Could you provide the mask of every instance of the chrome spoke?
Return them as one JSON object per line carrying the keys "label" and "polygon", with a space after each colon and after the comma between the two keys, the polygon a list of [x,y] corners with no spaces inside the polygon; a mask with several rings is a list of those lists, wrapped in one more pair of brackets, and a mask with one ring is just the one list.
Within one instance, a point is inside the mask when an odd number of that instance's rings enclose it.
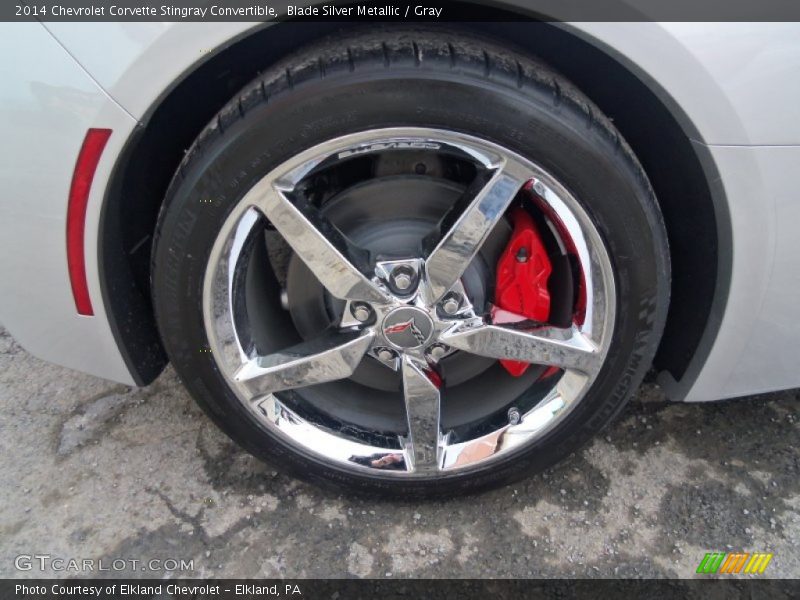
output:
{"label": "chrome spoke", "polygon": [[289,199],[285,190],[276,185],[268,185],[263,193],[253,196],[254,204],[269,220],[327,290],[335,297],[347,300],[359,300],[367,302],[389,302],[389,296],[372,282],[364,273],[368,268],[365,257],[360,260],[361,270],[353,262],[353,256],[359,253],[350,247],[345,237],[311,205],[298,206]]}
{"label": "chrome spoke", "polygon": [[597,373],[601,365],[602,358],[598,348],[591,340],[576,328],[566,328],[544,327],[529,331],[525,331],[492,325],[471,326],[466,323],[440,335],[440,340],[447,345],[475,354],[491,358],[512,360],[576,370],[589,374]]}
{"label": "chrome spoke", "polygon": [[445,218],[442,224],[445,231],[443,236],[426,260],[426,271],[432,297],[428,300],[438,302],[453,286],[460,278],[494,227],[498,222],[522,186],[529,177],[525,170],[515,165],[505,164],[492,172],[487,182],[479,178],[478,185],[470,186],[461,202],[457,203],[456,210],[463,204],[467,204],[463,211],[453,219]]}
{"label": "chrome spoke", "polygon": [[407,460],[411,469],[416,472],[436,471],[439,467],[440,427],[440,394],[438,386],[426,373],[423,366],[405,355],[402,365],[403,388],[408,422],[408,438],[405,445]]}
{"label": "chrome spoke", "polygon": [[349,377],[354,371],[371,344],[374,334],[370,331],[343,333],[332,331],[320,337],[289,348],[279,352],[254,358],[241,367],[234,375],[234,379],[243,385],[253,399],[282,390],[333,381]]}

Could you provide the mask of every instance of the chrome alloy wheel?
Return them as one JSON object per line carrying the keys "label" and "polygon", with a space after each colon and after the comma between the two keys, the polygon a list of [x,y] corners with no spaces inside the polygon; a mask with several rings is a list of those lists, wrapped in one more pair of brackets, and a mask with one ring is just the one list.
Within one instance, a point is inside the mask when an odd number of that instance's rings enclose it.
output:
{"label": "chrome alloy wheel", "polygon": [[[540,439],[579,404],[601,369],[611,341],[616,303],[611,263],[599,233],[578,201],[551,175],[525,158],[487,141],[456,132],[421,128],[388,128],[347,135],[310,148],[271,171],[243,196],[223,225],[211,252],[203,288],[204,326],[216,363],[241,402],[267,430],[301,451],[343,468],[382,472],[395,477],[436,477],[491,461]],[[445,217],[420,256],[376,257],[349,241],[316,207],[302,199],[302,187],[309,176],[336,163],[364,155],[421,150],[458,157],[475,165],[476,177]],[[534,323],[485,303],[473,304],[464,277],[481,248],[520,193],[532,197],[563,252],[572,256],[580,306],[568,328]],[[253,338],[245,304],[254,301],[243,292],[246,248],[254,235],[266,226],[273,227],[335,301],[339,319],[321,334],[289,347],[262,353]],[[558,375],[545,379],[547,389],[534,405],[521,409],[509,405],[504,423],[487,420],[470,438],[441,426],[442,407],[448,402],[448,387],[439,370],[443,361],[459,353],[545,365],[559,370]],[[371,361],[401,379],[407,426],[401,431],[356,431],[342,418],[311,419],[292,406],[295,395],[305,387],[350,378],[364,361]]]}

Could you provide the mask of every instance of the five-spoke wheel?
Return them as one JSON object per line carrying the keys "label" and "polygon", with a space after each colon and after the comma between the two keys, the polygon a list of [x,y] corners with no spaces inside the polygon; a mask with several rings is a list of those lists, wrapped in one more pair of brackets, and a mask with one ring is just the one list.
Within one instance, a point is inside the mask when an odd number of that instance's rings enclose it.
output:
{"label": "five-spoke wheel", "polygon": [[459,33],[397,29],[321,43],[275,65],[234,98],[198,138],[172,182],[157,227],[153,258],[153,297],[157,320],[169,357],[190,391],[216,423],[246,449],[301,477],[353,490],[417,496],[450,495],[508,482],[546,467],[580,446],[615,416],[648,368],[665,321],[669,281],[668,247],[660,213],[644,172],[612,124],[565,79],[534,60],[486,40]]}
{"label": "five-spoke wheel", "polygon": [[[356,468],[386,469],[396,476],[427,475],[483,462],[545,433],[578,403],[598,373],[610,341],[615,306],[612,267],[601,239],[585,211],[564,187],[541,168],[507,149],[466,134],[423,128],[394,128],[365,131],[331,140],[311,148],[275,168],[248,191],[226,221],[212,251],[204,289],[205,323],[213,353],[241,400],[264,424],[296,445]],[[412,148],[425,148],[431,156],[472,166],[473,178],[415,246],[389,248],[357,245],[313,201],[314,180],[345,168],[353,156],[375,160],[396,160]],[[576,266],[574,287],[586,296],[580,316],[573,297],[565,298],[573,318],[561,328],[499,309],[486,296],[478,306],[464,274],[511,207],[518,205],[537,215],[552,228],[553,243],[570,250]],[[264,243],[264,232],[272,227],[322,286],[330,302],[340,300],[327,328],[299,343],[263,355],[251,332],[245,274],[253,255],[248,245]],[[448,376],[443,360],[459,352],[556,368],[548,379],[550,389],[510,422],[490,423],[493,411],[461,434],[441,423],[442,404],[448,401]],[[353,430],[352,423],[333,413],[316,420],[303,405],[301,388],[349,378],[365,360],[400,372],[407,428],[395,432]],[[290,313],[294,297],[287,293],[285,302]],[[378,192],[371,201],[382,202]],[[492,282],[481,282],[485,291]]]}

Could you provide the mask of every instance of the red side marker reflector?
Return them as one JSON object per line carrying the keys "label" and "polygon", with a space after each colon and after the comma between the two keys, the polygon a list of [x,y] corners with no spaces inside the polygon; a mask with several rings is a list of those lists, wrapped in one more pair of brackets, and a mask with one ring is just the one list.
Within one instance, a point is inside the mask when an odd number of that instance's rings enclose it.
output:
{"label": "red side marker reflector", "polygon": [[92,129],[88,130],[77,158],[69,193],[67,219],[67,256],[69,276],[73,295],[78,314],[91,316],[94,314],[88,287],[85,264],[84,241],[86,210],[93,178],[103,150],[112,132],[110,129]]}

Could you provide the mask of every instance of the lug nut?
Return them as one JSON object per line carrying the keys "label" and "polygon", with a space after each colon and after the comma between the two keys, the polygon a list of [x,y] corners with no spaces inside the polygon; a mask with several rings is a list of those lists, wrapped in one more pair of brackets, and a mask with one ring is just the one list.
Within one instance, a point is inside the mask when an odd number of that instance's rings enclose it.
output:
{"label": "lug nut", "polygon": [[280,301],[281,305],[284,310],[289,310],[289,304],[288,293],[286,289],[282,289],[280,293]]}
{"label": "lug nut", "polygon": [[524,246],[519,248],[516,257],[517,262],[524,263],[528,262],[528,249]]}
{"label": "lug nut", "polygon": [[454,295],[451,295],[444,300],[441,305],[442,310],[447,314],[453,315],[457,312],[460,307],[460,302],[458,296]]}
{"label": "lug nut", "polygon": [[507,414],[509,423],[511,425],[518,425],[521,421],[521,415],[519,411],[515,406],[509,409]]}
{"label": "lug nut", "polygon": [[357,320],[361,322],[365,322],[369,320],[372,315],[372,311],[370,307],[366,304],[362,303],[351,304],[351,313]]}
{"label": "lug nut", "polygon": [[376,354],[380,360],[387,362],[393,360],[396,356],[394,352],[387,348],[376,348]]}
{"label": "lug nut", "polygon": [[432,344],[427,350],[427,352],[432,359],[437,360],[441,359],[445,355],[447,351],[447,347],[442,344]]}
{"label": "lug nut", "polygon": [[400,273],[394,277],[394,283],[395,287],[401,290],[407,290],[411,285],[412,280],[410,276],[404,273]]}
{"label": "lug nut", "polygon": [[403,266],[398,266],[392,273],[391,278],[392,286],[402,292],[409,290],[414,283],[415,273],[411,268]]}

